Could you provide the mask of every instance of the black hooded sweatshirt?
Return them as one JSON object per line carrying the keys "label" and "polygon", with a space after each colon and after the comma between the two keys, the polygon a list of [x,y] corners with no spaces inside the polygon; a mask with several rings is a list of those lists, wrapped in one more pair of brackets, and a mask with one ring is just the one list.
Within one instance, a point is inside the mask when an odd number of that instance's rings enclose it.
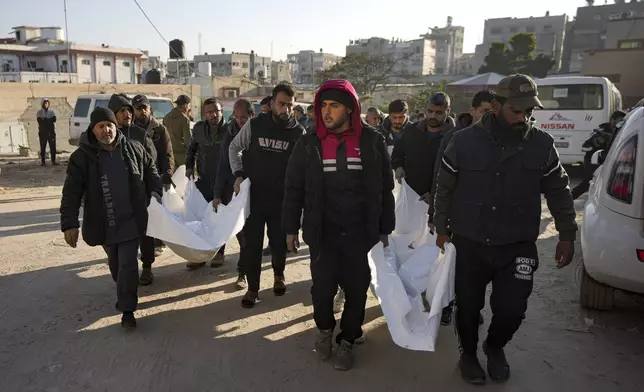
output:
{"label": "black hooded sweatshirt", "polygon": [[[131,122],[131,125],[126,127],[119,127],[119,129],[128,139],[137,141],[142,144],[145,149],[151,156],[155,163],[157,160],[157,153],[156,148],[152,139],[144,129]],[[108,103],[108,108],[116,114],[122,107],[128,107],[133,115],[134,113],[134,109],[129,99],[124,94],[113,94]]]}
{"label": "black hooded sweatshirt", "polygon": [[[132,236],[131,227],[127,227],[129,218],[133,215],[138,229],[138,237],[146,234],[148,216],[147,211],[152,191],[161,194],[162,190],[161,182],[153,160],[140,143],[128,140],[119,130],[115,150],[106,155],[90,128],[81,134],[79,147],[70,157],[63,189],[60,211],[61,215],[61,229],[64,233],[68,229],[80,227],[79,214],[82,203],[83,213],[82,238],[90,246],[103,245]],[[108,190],[113,201],[106,200],[102,175],[113,177],[124,172],[127,176],[127,182],[109,179]],[[119,227],[129,232],[118,233]],[[121,162],[112,160],[120,157]],[[111,206],[113,211],[108,211]],[[121,239],[120,234],[125,234]]]}

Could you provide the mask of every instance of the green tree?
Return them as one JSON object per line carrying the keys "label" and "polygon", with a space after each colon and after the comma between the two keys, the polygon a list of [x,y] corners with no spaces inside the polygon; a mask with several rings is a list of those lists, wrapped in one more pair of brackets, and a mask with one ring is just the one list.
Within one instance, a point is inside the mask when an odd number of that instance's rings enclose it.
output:
{"label": "green tree", "polygon": [[504,43],[499,42],[491,44],[489,53],[485,60],[485,64],[479,70],[479,74],[490,72],[495,72],[500,74],[507,75],[514,73],[522,73],[536,77],[545,77],[555,64],[555,61],[551,57],[544,54],[539,54],[535,56],[536,39],[533,33],[517,33],[511,37],[507,45]]}
{"label": "green tree", "polygon": [[350,81],[353,85],[361,99],[367,99],[372,96],[377,86],[388,82],[396,78],[406,78],[410,76],[397,65],[404,60],[409,58],[411,54],[393,59],[389,57],[380,55],[350,55],[346,57],[329,69],[316,73],[316,79],[322,83],[330,79],[345,79]]}

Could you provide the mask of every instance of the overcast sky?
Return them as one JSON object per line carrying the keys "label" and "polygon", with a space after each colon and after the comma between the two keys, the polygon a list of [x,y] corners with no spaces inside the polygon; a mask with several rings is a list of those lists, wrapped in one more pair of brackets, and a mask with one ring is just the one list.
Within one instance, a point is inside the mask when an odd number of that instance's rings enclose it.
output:
{"label": "overcast sky", "polygon": [[[476,44],[482,41],[484,19],[500,17],[512,17],[543,16],[548,10],[552,16],[565,13],[572,17],[576,12],[576,7],[585,5],[585,1],[547,0],[521,3],[514,0],[450,0],[446,1],[428,0],[372,0],[363,2],[340,0],[312,1],[270,1],[249,0],[243,1],[199,0],[139,0],[140,5],[168,41],[176,38],[183,39],[190,58],[198,52],[198,34],[202,34],[202,52],[217,53],[225,46],[226,51],[247,52],[253,50],[260,55],[270,56],[272,43],[274,60],[285,59],[287,53],[303,50],[318,50],[343,55],[349,39],[374,37],[412,39],[426,32],[429,27],[444,26],[448,15],[454,18],[453,24],[465,26],[465,52],[472,52]],[[74,42],[129,47],[149,50],[151,54],[167,58],[169,53],[166,45],[137,7],[134,0],[67,0],[69,39]],[[65,27],[63,0],[28,0],[16,1],[2,0],[0,16],[0,37],[7,36],[13,26],[25,25]]]}

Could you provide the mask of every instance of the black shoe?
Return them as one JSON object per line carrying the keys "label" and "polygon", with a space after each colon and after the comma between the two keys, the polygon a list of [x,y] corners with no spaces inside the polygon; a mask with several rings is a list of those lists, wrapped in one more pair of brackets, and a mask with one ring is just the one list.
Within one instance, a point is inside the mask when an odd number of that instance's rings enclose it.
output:
{"label": "black shoe", "polygon": [[133,312],[124,312],[122,316],[121,322],[121,326],[125,329],[128,330],[132,330],[136,329],[137,325]]}
{"label": "black shoe", "polygon": [[470,384],[477,385],[484,385],[486,381],[485,373],[476,355],[462,353],[459,362],[459,367],[461,374],[462,379],[466,382]]}
{"label": "black shoe", "polygon": [[333,345],[332,346],[333,334],[333,329],[327,330],[319,330],[318,335],[315,342],[315,350],[320,358],[320,359],[327,360],[331,357]]}
{"label": "black shoe", "polygon": [[443,326],[447,326],[451,324],[452,320],[453,308],[451,304],[450,304],[442,310],[441,321],[441,325]]}
{"label": "black shoe", "polygon": [[248,290],[247,292],[242,299],[241,304],[243,308],[253,308],[258,301],[258,292],[256,292]]}
{"label": "black shoe", "polygon": [[239,272],[237,280],[235,283],[235,289],[237,290],[241,290],[246,289],[247,285],[246,279],[244,274]]}
{"label": "black shoe", "polygon": [[503,348],[493,347],[489,347],[486,340],[483,345],[483,352],[488,356],[487,368],[490,378],[494,381],[500,383],[504,383],[508,381],[510,377],[510,367],[507,361]]}
{"label": "black shoe", "polygon": [[333,366],[337,370],[344,371],[348,371],[353,367],[354,359],[352,351],[354,345],[344,340],[342,340],[339,345],[336,354],[335,360]]}
{"label": "black shoe", "polygon": [[151,267],[143,267],[142,270],[139,281],[140,286],[147,286],[152,284],[154,279],[154,276],[152,272]]}
{"label": "black shoe", "polygon": [[286,291],[285,277],[281,276],[275,276],[273,290],[275,295],[277,296],[281,296],[285,295]]}

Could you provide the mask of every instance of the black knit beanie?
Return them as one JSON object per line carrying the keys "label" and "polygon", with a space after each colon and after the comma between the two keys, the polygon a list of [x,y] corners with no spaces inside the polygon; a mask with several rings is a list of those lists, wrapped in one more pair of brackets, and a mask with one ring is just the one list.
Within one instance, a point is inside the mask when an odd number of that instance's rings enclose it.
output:
{"label": "black knit beanie", "polygon": [[325,100],[329,100],[337,102],[351,109],[355,109],[355,104],[354,100],[351,95],[347,92],[342,90],[336,89],[328,89],[323,91],[319,95],[318,102],[320,103]]}
{"label": "black knit beanie", "polygon": [[109,109],[102,107],[98,107],[90,114],[90,130],[98,123],[102,121],[109,121],[115,124],[118,129],[117,121],[114,113]]}

